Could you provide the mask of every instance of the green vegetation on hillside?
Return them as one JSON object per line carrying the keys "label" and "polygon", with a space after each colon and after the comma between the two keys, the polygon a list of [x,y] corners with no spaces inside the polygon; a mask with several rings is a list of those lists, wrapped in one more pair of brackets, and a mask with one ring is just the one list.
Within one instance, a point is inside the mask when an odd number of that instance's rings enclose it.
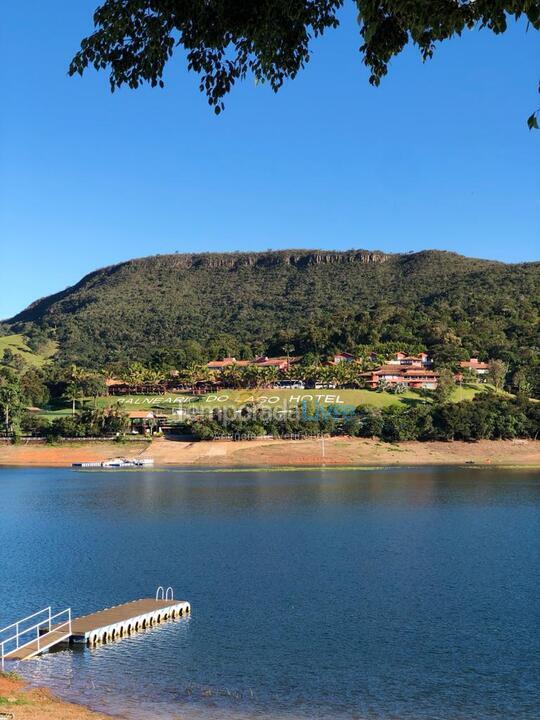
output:
{"label": "green vegetation on hillside", "polygon": [[69,289],[35,303],[10,321],[11,332],[26,333],[45,332],[60,343],[59,360],[101,369],[106,364],[138,360],[151,367],[181,367],[228,355],[241,359],[263,354],[282,354],[284,346],[292,346],[295,353],[321,356],[339,349],[357,352],[367,348],[416,350],[427,348],[440,366],[477,354],[483,361],[495,357],[507,363],[510,375],[522,370],[526,375],[525,381],[539,390],[539,348],[540,263],[508,265],[436,251],[394,255],[363,251],[290,251],[279,252],[158,256],[135,260],[94,272]]}
{"label": "green vegetation on hillside", "polygon": [[12,354],[13,357],[18,356],[23,360],[26,365],[33,367],[40,367],[54,356],[57,349],[57,344],[51,340],[46,340],[37,350],[33,350],[28,344],[28,339],[23,335],[19,333],[0,336],[0,360],[3,358],[6,350],[8,351],[8,358]]}

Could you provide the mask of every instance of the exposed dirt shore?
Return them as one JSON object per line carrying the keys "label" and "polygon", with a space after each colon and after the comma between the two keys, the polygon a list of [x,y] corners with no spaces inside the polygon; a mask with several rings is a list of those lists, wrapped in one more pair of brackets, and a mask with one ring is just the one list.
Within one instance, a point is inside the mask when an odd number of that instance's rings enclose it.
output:
{"label": "exposed dirt shore", "polygon": [[188,466],[193,465],[238,467],[261,466],[315,466],[324,465],[347,466],[458,465],[473,463],[479,465],[540,467],[540,441],[524,440],[479,441],[475,443],[455,442],[407,442],[396,444],[384,443],[376,440],[338,437],[332,438],[291,441],[287,440],[275,440],[192,442],[158,439],[150,443],[131,443],[123,445],[108,442],[87,444],[75,443],[55,445],[0,445],[0,465],[25,466],[67,466],[80,461],[101,461],[115,456],[134,457],[138,455],[153,458],[157,466]]}
{"label": "exposed dirt shore", "polygon": [[111,720],[108,716],[93,712],[81,706],[65,702],[55,697],[49,690],[41,688],[30,689],[26,687],[23,681],[0,674],[0,717],[13,718],[13,720]]}

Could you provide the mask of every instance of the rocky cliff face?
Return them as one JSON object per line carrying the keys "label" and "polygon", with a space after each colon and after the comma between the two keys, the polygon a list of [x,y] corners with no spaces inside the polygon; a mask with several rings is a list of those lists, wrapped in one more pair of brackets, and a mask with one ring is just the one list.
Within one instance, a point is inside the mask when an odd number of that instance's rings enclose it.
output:
{"label": "rocky cliff face", "polygon": [[180,269],[195,268],[226,268],[233,269],[243,267],[270,267],[284,265],[299,266],[299,267],[312,265],[346,263],[359,263],[364,264],[384,262],[394,256],[382,252],[362,250],[354,250],[341,252],[337,251],[305,250],[289,250],[285,251],[272,251],[260,253],[225,253],[179,254],[158,256],[132,261],[132,263],[157,264]]}

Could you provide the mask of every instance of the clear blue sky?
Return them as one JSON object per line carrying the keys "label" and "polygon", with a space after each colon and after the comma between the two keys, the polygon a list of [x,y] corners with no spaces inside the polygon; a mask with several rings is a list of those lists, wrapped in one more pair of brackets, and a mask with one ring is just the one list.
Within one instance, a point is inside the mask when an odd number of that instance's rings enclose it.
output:
{"label": "clear blue sky", "polygon": [[90,72],[82,78],[67,78],[66,69],[81,37],[91,31],[91,14],[98,0],[31,0],[26,3],[6,3],[2,9],[1,72],[0,318],[6,318],[41,296],[61,290],[95,268],[134,257],[167,252],[254,250],[291,247],[362,248],[401,251],[442,248],[470,255],[515,262],[539,259],[540,133],[528,132],[525,118],[538,106],[539,35],[514,26],[504,37],[476,31],[440,47],[434,59],[423,66],[414,49],[393,62],[390,74],[379,89],[370,87],[357,50],[360,43],[352,4],[342,13],[343,25],[315,45],[315,56],[306,70],[277,95],[249,80],[232,92],[224,114],[216,118],[198,91],[197,75],[188,73],[179,54],[167,71],[167,88],[109,93],[107,75]]}

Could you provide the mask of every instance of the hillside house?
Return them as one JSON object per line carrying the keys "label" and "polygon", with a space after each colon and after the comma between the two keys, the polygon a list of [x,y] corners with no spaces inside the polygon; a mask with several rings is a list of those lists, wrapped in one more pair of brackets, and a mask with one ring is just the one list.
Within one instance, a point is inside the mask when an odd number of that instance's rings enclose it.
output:
{"label": "hillside house", "polygon": [[166,415],[156,413],[152,411],[130,411],[128,414],[130,425],[130,432],[134,434],[151,434],[159,430],[167,419]]}
{"label": "hillside house", "polygon": [[402,365],[395,363],[389,363],[371,371],[362,374],[366,379],[368,387],[375,389],[382,384],[392,387],[401,385],[409,389],[436,389],[437,385],[438,377],[437,373],[420,365],[412,366]]}
{"label": "hillside house", "polygon": [[123,381],[117,378],[112,377],[108,377],[105,380],[105,384],[108,392],[109,388],[112,388],[124,384]]}
{"label": "hillside house", "polygon": [[282,357],[270,358],[266,356],[263,356],[255,359],[252,364],[261,367],[274,367],[280,370],[286,370],[288,366],[295,358],[286,359]]}
{"label": "hillside house", "polygon": [[467,370],[471,371],[478,376],[486,376],[489,372],[489,363],[481,362],[475,357],[474,357],[467,361],[460,361],[459,365],[462,370]]}
{"label": "hillside house", "polygon": [[432,366],[432,362],[427,353],[426,352],[422,352],[416,355],[408,355],[402,352],[397,352],[392,359],[388,360],[386,364],[391,365],[408,366],[417,367],[423,367],[427,368]]}
{"label": "hillside house", "polygon": [[249,366],[264,367],[274,367],[281,371],[287,369],[289,365],[293,365],[301,360],[300,356],[282,357],[273,357],[261,356],[253,360],[237,360],[233,357],[228,357],[221,360],[214,360],[207,363],[207,368],[214,371],[220,372],[232,366],[241,368]]}
{"label": "hillside house", "polygon": [[163,395],[169,388],[167,383],[147,383],[133,384],[121,382],[116,382],[113,384],[107,384],[107,394],[112,396],[127,395]]}
{"label": "hillside house", "polygon": [[245,367],[252,363],[248,360],[238,360],[233,357],[227,357],[222,360],[214,360],[207,363],[207,368],[218,372],[233,366],[238,367]]}
{"label": "hillside house", "polygon": [[342,362],[354,362],[356,357],[352,354],[347,352],[341,352],[333,355],[332,364],[336,365]]}
{"label": "hillside house", "polygon": [[194,382],[192,386],[190,386],[190,392],[195,395],[202,395],[210,393],[214,393],[220,390],[223,384],[220,382],[209,380],[199,380]]}

